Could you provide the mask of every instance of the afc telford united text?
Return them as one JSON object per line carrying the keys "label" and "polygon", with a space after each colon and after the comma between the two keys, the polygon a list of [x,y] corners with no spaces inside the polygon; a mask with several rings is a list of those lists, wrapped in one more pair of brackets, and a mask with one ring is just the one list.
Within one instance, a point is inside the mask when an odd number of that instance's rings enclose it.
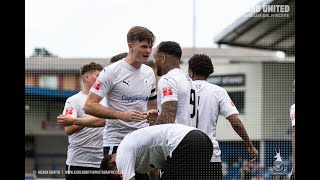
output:
{"label": "afc telford united text", "polygon": [[262,9],[262,12],[267,13],[286,13],[290,11],[290,6],[288,5],[258,5],[254,6],[251,10],[250,8],[250,12],[255,12],[257,13],[261,11]]}

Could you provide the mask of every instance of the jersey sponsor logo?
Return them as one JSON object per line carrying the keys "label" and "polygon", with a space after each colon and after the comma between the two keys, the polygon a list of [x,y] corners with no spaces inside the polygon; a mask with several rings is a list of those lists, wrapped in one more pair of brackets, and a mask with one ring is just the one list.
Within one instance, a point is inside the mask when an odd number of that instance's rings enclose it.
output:
{"label": "jersey sponsor logo", "polygon": [[291,114],[290,115],[291,120],[295,120],[295,113],[293,113]]}
{"label": "jersey sponsor logo", "polygon": [[235,105],[232,100],[230,100],[231,106],[235,107]]}
{"label": "jersey sponsor logo", "polygon": [[122,100],[125,100],[129,102],[137,101],[141,100],[139,101],[148,101],[149,99],[149,98],[147,95],[146,97],[140,96],[135,96],[129,97],[131,96],[128,97],[124,95],[122,96]]}
{"label": "jersey sponsor logo", "polygon": [[67,109],[66,107],[65,114],[68,115],[72,115],[73,113],[73,108],[72,107],[68,107]]}
{"label": "jersey sponsor logo", "polygon": [[173,95],[172,90],[172,88],[170,87],[167,87],[163,88],[163,96],[168,96]]}
{"label": "jersey sponsor logo", "polygon": [[97,80],[96,80],[94,84],[93,83],[93,88],[96,88],[94,89],[99,90],[101,86],[102,83]]}

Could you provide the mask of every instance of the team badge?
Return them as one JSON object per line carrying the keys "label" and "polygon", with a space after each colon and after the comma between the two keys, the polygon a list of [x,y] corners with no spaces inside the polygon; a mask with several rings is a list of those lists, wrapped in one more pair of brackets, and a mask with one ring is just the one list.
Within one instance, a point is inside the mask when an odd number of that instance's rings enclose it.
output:
{"label": "team badge", "polygon": [[167,87],[163,88],[163,96],[169,96],[173,94],[172,92],[172,88],[170,87]]}
{"label": "team badge", "polygon": [[235,107],[235,105],[232,100],[230,100],[231,106]]}
{"label": "team badge", "polygon": [[66,108],[65,114],[68,115],[72,115],[73,113],[73,108],[71,107],[67,107],[69,108]]}
{"label": "team badge", "polygon": [[94,88],[97,90],[99,90],[101,86],[101,81],[100,83],[97,79],[93,85],[93,89]]}

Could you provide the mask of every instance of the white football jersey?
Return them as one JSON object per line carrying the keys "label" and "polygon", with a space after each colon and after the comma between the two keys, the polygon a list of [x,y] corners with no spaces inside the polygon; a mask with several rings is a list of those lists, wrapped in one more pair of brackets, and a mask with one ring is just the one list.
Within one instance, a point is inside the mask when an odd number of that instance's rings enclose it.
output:
{"label": "white football jersey", "polygon": [[161,106],[164,102],[171,101],[178,101],[177,113],[175,123],[177,123],[195,127],[197,108],[197,98],[195,88],[193,84],[192,79],[187,75],[179,68],[176,68],[171,70],[166,74],[161,77],[158,83],[158,95],[157,99],[158,109],[158,114],[162,113],[161,112]]}
{"label": "white football jersey", "polygon": [[293,104],[290,109],[290,117],[292,126],[295,126],[295,104]]}
{"label": "white football jersey", "polygon": [[[90,91],[101,97],[106,97],[107,101],[107,108],[123,111],[134,109],[143,112],[147,112],[147,104],[149,99],[156,99],[156,93],[155,89],[156,85],[156,81],[153,69],[150,67],[144,64],[138,69],[135,68],[122,59],[104,68],[100,73],[95,83],[91,88]],[[137,129],[149,126],[147,120],[127,122],[117,119],[108,120],[108,126],[105,126],[103,138],[103,146],[118,146],[126,134]]]}
{"label": "white football jersey", "polygon": [[[68,147],[66,164],[72,166],[77,166],[92,167],[99,168],[103,155],[102,139],[103,135],[103,127],[95,128],[89,128],[85,127],[78,132],[68,136],[69,145]],[[80,118],[91,117],[87,113],[86,115],[83,109],[86,100],[88,95],[80,92],[72,96],[67,99],[64,107],[63,114],[67,114],[72,116],[76,118]],[[104,102],[104,98],[100,103],[105,106]]]}
{"label": "white football jersey", "polygon": [[216,133],[217,121],[219,114],[226,118],[233,114],[239,114],[238,110],[232,101],[225,89],[216,85],[210,83],[204,80],[197,80],[193,81],[195,85],[199,103],[198,108],[198,120],[196,127],[202,131],[209,136],[212,141],[214,148],[213,156],[212,157],[211,162],[222,162],[220,157],[221,153],[218,142],[216,139]]}
{"label": "white football jersey", "polygon": [[135,176],[135,172],[140,173],[145,173],[150,172],[158,168],[162,168],[164,164],[167,159],[167,156],[171,157],[172,153],[186,135],[188,133],[196,128],[187,126],[180,124],[173,124],[163,124],[159,125],[151,126],[134,131],[126,136],[120,144],[117,150],[116,162],[118,171],[123,176],[123,180],[128,180],[134,176]]}

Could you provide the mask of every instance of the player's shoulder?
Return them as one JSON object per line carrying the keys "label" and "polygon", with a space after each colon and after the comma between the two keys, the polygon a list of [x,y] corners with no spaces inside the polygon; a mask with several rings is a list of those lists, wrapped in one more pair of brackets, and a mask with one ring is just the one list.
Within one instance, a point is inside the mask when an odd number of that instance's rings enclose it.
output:
{"label": "player's shoulder", "polygon": [[77,99],[81,96],[81,92],[79,92],[67,98],[67,101],[70,100],[68,101]]}
{"label": "player's shoulder", "polygon": [[172,77],[188,77],[188,75],[182,71],[183,70],[179,68],[175,68],[171,70],[165,75]]}
{"label": "player's shoulder", "polygon": [[226,90],[220,86],[219,86],[215,84],[209,83],[211,82],[204,81],[203,85],[209,88],[213,91],[218,92],[226,92]]}
{"label": "player's shoulder", "polygon": [[159,80],[158,83],[159,84],[166,83],[170,83],[174,81],[174,77],[173,79],[172,76],[167,74],[163,75],[162,75]]}
{"label": "player's shoulder", "polygon": [[78,101],[81,97],[81,94],[83,93],[79,92],[71,96],[66,99],[66,103],[70,103],[73,104],[73,103]]}
{"label": "player's shoulder", "polygon": [[167,80],[167,81],[171,80],[175,81],[177,79],[187,78],[189,76],[187,75],[179,69],[175,68],[177,69],[173,69],[169,71],[169,72],[164,75],[162,75],[160,79]]}
{"label": "player's shoulder", "polygon": [[149,66],[145,64],[142,64],[141,67],[142,72],[147,72],[152,73],[150,72],[154,73],[152,68]]}
{"label": "player's shoulder", "polygon": [[206,94],[210,97],[214,97],[219,99],[224,97],[228,96],[228,95],[227,91],[223,88],[217,85],[210,83],[206,81],[201,81],[203,82],[196,82],[199,83],[195,85],[197,90],[198,91],[202,93],[202,94]]}
{"label": "player's shoulder", "polygon": [[112,63],[107,66],[106,65],[103,69],[103,71],[107,71],[105,70],[109,71],[113,71],[117,69],[122,66],[123,60],[119,60],[119,61]]}
{"label": "player's shoulder", "polygon": [[296,109],[295,108],[295,104],[292,104],[290,108],[292,110]]}

